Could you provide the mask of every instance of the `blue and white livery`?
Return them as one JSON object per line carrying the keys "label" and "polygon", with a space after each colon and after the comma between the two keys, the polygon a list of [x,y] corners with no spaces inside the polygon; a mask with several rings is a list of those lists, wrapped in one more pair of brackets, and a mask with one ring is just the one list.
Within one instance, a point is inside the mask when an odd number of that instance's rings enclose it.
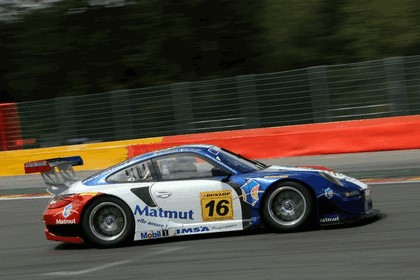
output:
{"label": "blue and white livery", "polygon": [[87,242],[106,247],[118,245],[127,241],[151,239],[194,234],[243,230],[257,227],[266,226],[278,231],[293,231],[316,225],[338,224],[375,216],[378,212],[373,210],[369,187],[360,181],[324,168],[308,168],[269,166],[257,161],[248,159],[219,147],[207,145],[188,145],[162,150],[141,155],[111,167],[74,184],[54,198],[43,214],[46,225],[46,235],[48,239],[67,242]]}

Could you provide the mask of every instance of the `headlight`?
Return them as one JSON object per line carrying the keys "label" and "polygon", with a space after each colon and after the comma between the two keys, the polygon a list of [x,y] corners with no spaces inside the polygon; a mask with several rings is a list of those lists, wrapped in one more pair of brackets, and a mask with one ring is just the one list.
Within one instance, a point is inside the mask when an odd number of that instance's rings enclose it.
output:
{"label": "headlight", "polygon": [[360,196],[360,192],[357,190],[353,190],[355,191],[348,192],[344,192],[344,194],[346,197],[359,196]]}
{"label": "headlight", "polygon": [[320,174],[320,175],[326,179],[330,181],[339,186],[343,187],[344,185],[340,180],[332,175],[325,171],[322,171],[318,173]]}

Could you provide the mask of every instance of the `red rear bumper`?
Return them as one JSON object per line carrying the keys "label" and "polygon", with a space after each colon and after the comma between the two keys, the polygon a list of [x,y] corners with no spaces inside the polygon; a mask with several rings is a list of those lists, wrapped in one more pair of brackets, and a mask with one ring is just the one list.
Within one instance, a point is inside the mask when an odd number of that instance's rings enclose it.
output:
{"label": "red rear bumper", "polygon": [[72,243],[84,243],[81,225],[82,216],[81,216],[83,209],[88,202],[99,193],[79,193],[81,194],[69,195],[63,199],[59,196],[54,198],[46,208],[43,214],[43,218],[46,226],[45,231],[46,239],[56,241]]}

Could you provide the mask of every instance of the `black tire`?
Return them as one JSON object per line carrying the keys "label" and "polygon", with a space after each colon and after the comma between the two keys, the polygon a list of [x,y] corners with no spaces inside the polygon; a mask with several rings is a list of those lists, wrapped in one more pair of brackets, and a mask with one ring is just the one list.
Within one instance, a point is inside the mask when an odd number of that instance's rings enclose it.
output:
{"label": "black tire", "polygon": [[314,216],[312,215],[313,203],[311,193],[301,184],[296,182],[283,182],[267,191],[262,208],[262,214],[264,222],[274,229],[280,231],[293,231],[301,229],[310,224],[310,219]]}
{"label": "black tire", "polygon": [[82,219],[82,229],[88,241],[94,245],[101,247],[112,247],[122,245],[133,240],[134,230],[134,218],[129,207],[118,198],[107,196],[100,197],[87,206]]}

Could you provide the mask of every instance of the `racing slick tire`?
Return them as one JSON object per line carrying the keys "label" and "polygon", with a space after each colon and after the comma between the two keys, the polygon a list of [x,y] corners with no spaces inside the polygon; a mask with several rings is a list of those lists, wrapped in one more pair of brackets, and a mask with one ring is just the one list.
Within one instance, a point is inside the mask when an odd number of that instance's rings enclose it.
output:
{"label": "racing slick tire", "polygon": [[118,198],[107,196],[100,197],[87,206],[86,210],[82,218],[82,228],[85,236],[88,242],[100,247],[112,247],[122,245],[133,240],[134,230],[134,218],[129,207]]}
{"label": "racing slick tire", "polygon": [[309,226],[312,216],[313,203],[311,194],[302,184],[295,182],[283,182],[267,191],[262,208],[262,216],[265,223],[266,223],[275,230],[282,231],[293,231],[304,228],[305,226]]}

